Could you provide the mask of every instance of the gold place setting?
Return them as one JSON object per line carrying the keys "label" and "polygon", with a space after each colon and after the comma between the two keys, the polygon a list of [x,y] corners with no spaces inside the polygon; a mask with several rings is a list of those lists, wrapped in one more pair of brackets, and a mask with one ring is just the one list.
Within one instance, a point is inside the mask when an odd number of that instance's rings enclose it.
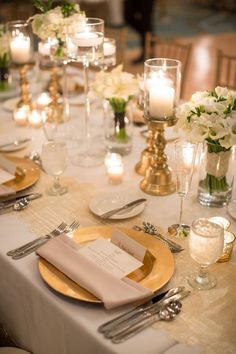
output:
{"label": "gold place setting", "polygon": [[[0,265],[4,296],[0,296],[0,313],[7,312],[3,319],[24,348],[36,354],[48,353],[53,354],[74,354],[80,351],[88,354],[137,352],[137,354],[182,353],[231,353],[235,340],[227,329],[229,309],[233,303],[232,295],[235,291],[235,277],[236,193],[234,181],[236,166],[236,90],[221,86],[192,93],[189,100],[182,100],[183,62],[175,57],[147,57],[143,62],[143,72],[136,74],[126,69],[126,64],[117,60],[121,50],[120,41],[109,34],[107,20],[85,12],[78,2],[64,1],[60,2],[33,0],[35,11],[28,19],[9,21],[0,28],[0,59],[5,57],[8,74],[0,87],[0,224]],[[18,326],[22,327],[22,338],[18,334]]]}

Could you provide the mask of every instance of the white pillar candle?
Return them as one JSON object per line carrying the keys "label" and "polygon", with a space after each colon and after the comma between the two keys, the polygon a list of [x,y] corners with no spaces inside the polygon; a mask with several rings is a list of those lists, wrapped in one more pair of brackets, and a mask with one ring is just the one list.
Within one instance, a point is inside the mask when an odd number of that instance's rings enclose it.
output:
{"label": "white pillar candle", "polygon": [[111,56],[115,54],[116,50],[116,48],[114,44],[108,42],[104,42],[103,46],[104,56]]}
{"label": "white pillar candle", "polygon": [[21,33],[10,41],[10,49],[12,61],[15,63],[20,64],[26,63],[30,61],[31,50],[30,49],[30,38],[25,36]]}
{"label": "white pillar candle", "polygon": [[154,86],[149,89],[149,113],[152,118],[154,118],[158,119],[167,117],[173,115],[174,108],[174,104],[175,92],[174,88],[166,86]]}
{"label": "white pillar candle", "polygon": [[88,47],[97,46],[101,44],[103,39],[103,37],[98,35],[97,33],[91,32],[80,32],[82,33],[78,33],[76,37],[76,42],[78,45],[79,46],[84,47]]}
{"label": "white pillar candle", "polygon": [[42,110],[46,108],[49,104],[51,101],[51,99],[48,93],[43,92],[38,98],[36,102],[37,106],[38,109]]}
{"label": "white pillar candle", "polygon": [[13,115],[16,125],[21,126],[25,126],[27,124],[27,120],[29,111],[27,107],[22,107],[15,109]]}
{"label": "white pillar candle", "polygon": [[35,109],[29,114],[29,116],[28,120],[30,125],[35,128],[39,128],[41,125],[41,120],[42,120],[40,112]]}

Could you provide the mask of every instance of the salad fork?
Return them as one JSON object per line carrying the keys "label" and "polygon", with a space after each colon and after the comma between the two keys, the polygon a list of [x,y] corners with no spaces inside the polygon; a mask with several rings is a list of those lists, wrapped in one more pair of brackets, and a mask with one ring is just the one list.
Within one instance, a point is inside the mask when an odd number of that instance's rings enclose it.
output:
{"label": "salad fork", "polygon": [[54,233],[54,235],[50,235],[50,236],[42,240],[41,241],[41,242],[34,245],[21,252],[18,252],[11,257],[14,259],[18,259],[22,258],[35,251],[41,246],[47,242],[51,239],[60,235],[63,233],[69,234],[70,233],[79,227],[80,223],[76,220],[71,223],[71,224],[67,226],[62,230],[60,230]]}
{"label": "salad fork", "polygon": [[17,253],[22,252],[30,247],[31,247],[39,243],[44,240],[49,239],[53,237],[58,235],[64,231],[67,226],[65,222],[62,222],[62,223],[48,234],[45,235],[35,239],[21,246],[7,252],[8,257],[9,256],[12,256]]}

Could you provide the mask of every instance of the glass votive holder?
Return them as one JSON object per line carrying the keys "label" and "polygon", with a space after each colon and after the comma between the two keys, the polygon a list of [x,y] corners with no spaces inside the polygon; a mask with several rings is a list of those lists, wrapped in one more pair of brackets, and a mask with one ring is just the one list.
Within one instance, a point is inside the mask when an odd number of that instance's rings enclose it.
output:
{"label": "glass votive holder", "polygon": [[51,99],[48,93],[46,92],[42,92],[44,93],[41,93],[38,97],[36,101],[37,109],[42,110],[43,110],[50,104],[51,100]]}
{"label": "glass votive holder", "polygon": [[210,219],[208,220],[218,224],[224,228],[224,230],[228,230],[228,227],[229,229],[231,223],[230,222],[229,220],[223,217],[219,216],[215,216],[215,217],[208,218]]}
{"label": "glass votive holder", "polygon": [[34,108],[30,114],[29,113],[28,121],[30,126],[34,128],[38,128],[41,127],[42,120],[41,113],[39,110],[35,109]]}
{"label": "glass votive holder", "polygon": [[236,237],[235,236],[232,232],[225,230],[224,233],[224,243],[223,252],[221,256],[218,260],[217,262],[227,262],[230,260]]}
{"label": "glass votive holder", "polygon": [[122,182],[124,173],[124,168],[122,158],[120,154],[114,153],[110,153],[110,152],[106,154],[105,160],[105,164],[108,177],[111,184],[119,184]]}
{"label": "glass votive holder", "polygon": [[14,109],[13,116],[14,121],[17,126],[23,126],[27,125],[29,113],[29,107],[27,106],[24,106]]}

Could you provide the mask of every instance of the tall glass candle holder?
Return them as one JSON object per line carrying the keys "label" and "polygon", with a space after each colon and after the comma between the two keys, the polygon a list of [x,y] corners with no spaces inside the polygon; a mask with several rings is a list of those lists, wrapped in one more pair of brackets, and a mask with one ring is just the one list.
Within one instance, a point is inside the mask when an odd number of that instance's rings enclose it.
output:
{"label": "tall glass candle holder", "polygon": [[9,33],[10,47],[11,64],[13,68],[17,68],[19,70],[20,80],[20,86],[21,96],[19,101],[17,104],[17,108],[23,107],[27,107],[29,114],[32,109],[32,105],[31,98],[29,92],[29,85],[28,80],[27,73],[29,69],[33,64],[33,43],[31,27],[29,23],[25,21],[13,21],[7,23],[7,29]]}
{"label": "tall glass candle holder", "polygon": [[145,61],[144,70],[144,117],[148,125],[148,129],[152,131],[154,136],[156,137],[153,157],[150,166],[147,170],[145,176],[140,185],[141,189],[146,193],[153,195],[166,195],[175,192],[175,186],[172,180],[172,172],[167,163],[167,157],[165,153],[166,140],[164,134],[165,127],[173,126],[176,122],[175,109],[179,102],[181,78],[181,62],[177,60],[165,58],[156,58]]}
{"label": "tall glass candle holder", "polygon": [[68,34],[67,48],[68,52],[68,56],[71,60],[82,63],[84,75],[85,115],[85,140],[80,152],[78,152],[78,157],[75,163],[81,166],[95,166],[103,163],[104,155],[99,153],[98,149],[94,148],[94,142],[91,137],[90,122],[90,101],[88,93],[89,93],[89,76],[88,76],[90,64],[97,65],[99,66],[103,59],[103,51],[104,29],[104,22],[102,19],[94,18],[85,18],[83,22],[81,22],[76,31],[71,34]]}

